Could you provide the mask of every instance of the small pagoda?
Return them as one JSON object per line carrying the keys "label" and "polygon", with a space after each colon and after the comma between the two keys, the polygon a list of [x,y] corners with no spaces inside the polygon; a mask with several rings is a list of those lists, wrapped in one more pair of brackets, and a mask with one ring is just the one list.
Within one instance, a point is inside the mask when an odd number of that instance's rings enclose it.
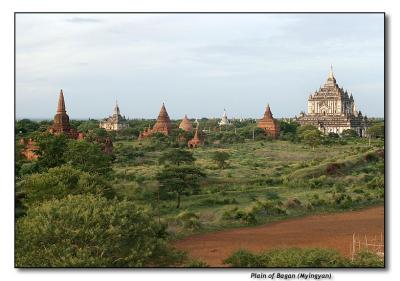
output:
{"label": "small pagoda", "polygon": [[142,139],[150,136],[153,134],[157,133],[161,133],[167,136],[171,133],[171,122],[168,114],[165,107],[164,103],[163,103],[156,122],[152,129],[148,128],[139,134],[139,139]]}
{"label": "small pagoda", "polygon": [[188,147],[191,148],[195,148],[203,144],[203,141],[199,138],[198,131],[199,126],[197,126],[196,125],[195,134],[193,138],[194,139],[189,140],[188,143]]}
{"label": "small pagoda", "polygon": [[257,127],[258,127],[264,130],[266,134],[272,137],[272,138],[276,138],[279,136],[280,130],[279,125],[277,120],[273,118],[272,112],[271,112],[269,104],[268,104],[265,111],[263,118],[259,120]]}
{"label": "small pagoda", "polygon": [[187,132],[191,132],[193,129],[193,127],[190,121],[187,116],[188,115],[185,115],[181,122],[179,126],[179,128]]}

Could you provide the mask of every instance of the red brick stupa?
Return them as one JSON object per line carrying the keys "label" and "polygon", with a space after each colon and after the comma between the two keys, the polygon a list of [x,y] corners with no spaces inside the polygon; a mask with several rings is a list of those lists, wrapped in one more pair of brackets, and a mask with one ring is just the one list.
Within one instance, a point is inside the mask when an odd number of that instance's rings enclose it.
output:
{"label": "red brick stupa", "polygon": [[193,127],[190,121],[187,116],[188,115],[185,115],[179,126],[179,128],[187,132],[191,132],[193,129]]}
{"label": "red brick stupa", "polygon": [[167,136],[170,134],[171,130],[171,122],[168,114],[165,107],[164,103],[163,103],[156,122],[152,129],[149,128],[139,134],[139,139],[145,138],[155,133],[161,133]]}
{"label": "red brick stupa", "polygon": [[66,134],[68,137],[73,138],[78,138],[78,134],[70,125],[69,121],[69,117],[66,112],[65,102],[64,101],[64,97],[62,89],[61,90],[59,96],[58,104],[57,109],[56,116],[55,114],[53,123],[52,127],[49,130],[50,133],[58,135],[61,134]]}
{"label": "red brick stupa", "polygon": [[270,108],[269,104],[268,104],[265,111],[263,118],[259,120],[258,124],[257,126],[265,131],[265,133],[273,138],[277,138],[279,136],[280,130],[279,126],[278,121],[273,118]]}
{"label": "red brick stupa", "polygon": [[33,160],[38,158],[38,156],[36,153],[36,152],[39,148],[35,142],[30,138],[27,141],[23,138],[21,138],[19,142],[20,145],[24,147],[23,148],[21,152],[22,156],[23,156],[28,160]]}
{"label": "red brick stupa", "polygon": [[193,138],[194,139],[189,140],[188,143],[188,147],[191,148],[195,148],[203,144],[202,140],[199,138],[198,131],[198,127],[200,126],[197,126],[195,130],[195,134]]}

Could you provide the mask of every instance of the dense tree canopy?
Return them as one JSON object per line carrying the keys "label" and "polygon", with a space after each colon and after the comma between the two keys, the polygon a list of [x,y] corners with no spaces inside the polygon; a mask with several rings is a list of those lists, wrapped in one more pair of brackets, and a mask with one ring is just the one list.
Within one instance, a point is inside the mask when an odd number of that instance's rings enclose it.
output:
{"label": "dense tree canopy", "polygon": [[64,134],[59,135],[55,135],[47,133],[39,133],[34,136],[34,140],[35,140],[38,146],[38,151],[36,152],[39,156],[38,163],[40,167],[44,169],[59,166],[65,163],[64,153],[67,149],[67,145],[68,141]]}
{"label": "dense tree canopy", "polygon": [[26,195],[25,203],[29,205],[51,199],[56,198],[60,199],[71,194],[97,194],[109,198],[113,198],[115,194],[109,183],[104,179],[96,175],[92,175],[86,172],[83,172],[70,166],[63,166],[59,167],[51,168],[46,172],[23,176],[17,184],[17,190],[25,193]]}
{"label": "dense tree canopy", "polygon": [[27,215],[16,222],[16,267],[139,267],[173,265],[179,258],[172,249],[168,247],[165,241],[166,234],[165,227],[155,222],[150,214],[140,209],[132,202],[112,200],[91,195],[77,195],[59,199],[54,199],[35,206],[29,209]]}
{"label": "dense tree canopy", "polygon": [[90,143],[86,141],[79,141],[71,140],[68,144],[67,153],[65,153],[65,161],[75,167],[83,171],[92,173],[96,173],[105,175],[111,172],[111,168],[110,164],[111,160],[111,157],[105,154],[102,150],[99,144],[95,143]]}
{"label": "dense tree canopy", "polygon": [[174,148],[168,150],[162,154],[162,155],[159,159],[159,163],[163,164],[167,162],[178,166],[183,163],[190,164],[194,163],[195,159],[193,156],[193,153],[187,150],[183,149],[178,149]]}

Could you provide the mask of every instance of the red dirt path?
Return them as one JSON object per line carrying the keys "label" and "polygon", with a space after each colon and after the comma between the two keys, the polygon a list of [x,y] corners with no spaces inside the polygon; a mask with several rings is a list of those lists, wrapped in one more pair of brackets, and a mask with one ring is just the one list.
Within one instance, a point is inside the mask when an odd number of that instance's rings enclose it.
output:
{"label": "red dirt path", "polygon": [[256,252],[276,247],[309,247],[332,248],[336,249],[346,256],[349,256],[353,233],[358,233],[363,236],[367,235],[368,239],[379,236],[384,233],[384,206],[379,206],[357,211],[352,211],[341,213],[322,215],[314,215],[306,217],[290,219],[285,221],[270,223],[262,226],[233,229],[210,233],[194,235],[175,242],[174,246],[178,249],[187,251],[191,257],[199,259],[207,263],[211,266],[223,266],[222,261],[230,255],[233,251],[240,249],[247,249],[251,251]]}

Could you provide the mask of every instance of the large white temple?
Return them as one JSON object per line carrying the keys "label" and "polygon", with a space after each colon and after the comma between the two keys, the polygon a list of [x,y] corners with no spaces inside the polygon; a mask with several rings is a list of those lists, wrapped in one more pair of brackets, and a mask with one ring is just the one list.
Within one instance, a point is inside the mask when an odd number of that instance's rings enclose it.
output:
{"label": "large white temple", "polygon": [[332,66],[331,67],[328,78],[323,87],[309,96],[307,110],[307,114],[302,113],[300,117],[296,120],[302,125],[310,124],[315,126],[324,133],[336,133],[340,134],[347,129],[352,129],[356,131],[359,136],[365,136],[367,125],[367,118],[360,113],[362,112],[357,110],[354,99],[352,94],[349,95],[348,91],[343,89],[343,87],[339,87],[334,76]]}
{"label": "large white temple", "polygon": [[113,114],[107,118],[103,119],[100,123],[100,128],[103,128],[108,131],[116,131],[130,127],[125,117],[120,114],[120,111],[117,100],[114,109]]}

